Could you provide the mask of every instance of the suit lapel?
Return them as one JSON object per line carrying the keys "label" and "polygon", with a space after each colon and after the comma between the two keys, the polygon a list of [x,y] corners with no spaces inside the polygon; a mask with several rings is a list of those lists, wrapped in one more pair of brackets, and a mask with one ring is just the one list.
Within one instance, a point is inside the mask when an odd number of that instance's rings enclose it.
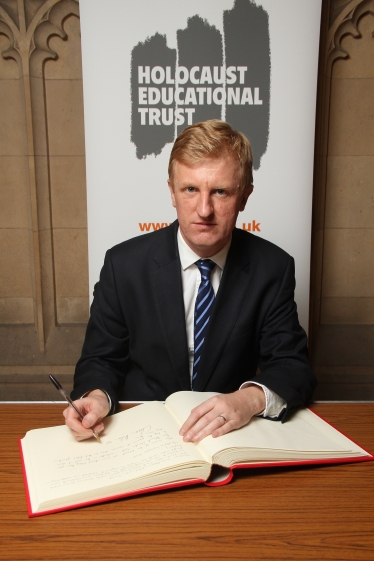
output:
{"label": "suit lapel", "polygon": [[154,256],[154,260],[157,265],[152,277],[152,284],[153,296],[163,337],[176,375],[183,390],[190,390],[190,382],[187,337],[186,333],[184,304],[180,261],[177,246],[176,236],[178,224],[174,223],[162,244],[157,247]]}
{"label": "suit lapel", "polygon": [[245,245],[240,243],[240,239],[236,235],[234,229],[232,242],[210,320],[198,374],[195,385],[195,391],[204,391],[205,388],[223,352],[229,337],[235,325],[236,321],[241,309],[243,300],[246,296],[250,285],[249,278],[249,255]]}

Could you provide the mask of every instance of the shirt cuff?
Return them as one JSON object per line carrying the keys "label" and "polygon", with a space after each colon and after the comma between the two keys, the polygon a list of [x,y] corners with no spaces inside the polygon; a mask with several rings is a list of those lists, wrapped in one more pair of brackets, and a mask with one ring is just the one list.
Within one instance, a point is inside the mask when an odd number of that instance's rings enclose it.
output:
{"label": "shirt cuff", "polygon": [[284,409],[287,407],[287,403],[279,395],[274,392],[270,390],[265,386],[256,382],[249,381],[242,384],[239,389],[243,389],[250,386],[255,385],[262,388],[265,394],[266,404],[265,408],[258,416],[275,419],[279,417]]}

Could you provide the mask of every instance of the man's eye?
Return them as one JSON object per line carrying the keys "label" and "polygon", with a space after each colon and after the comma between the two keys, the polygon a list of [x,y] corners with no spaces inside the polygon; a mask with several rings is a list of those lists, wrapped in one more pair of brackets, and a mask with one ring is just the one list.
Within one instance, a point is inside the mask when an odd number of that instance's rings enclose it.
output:
{"label": "man's eye", "polygon": [[195,188],[193,187],[187,187],[186,191],[191,193],[195,191]]}
{"label": "man's eye", "polygon": [[223,189],[217,189],[216,193],[219,195],[225,195],[226,193],[227,192]]}

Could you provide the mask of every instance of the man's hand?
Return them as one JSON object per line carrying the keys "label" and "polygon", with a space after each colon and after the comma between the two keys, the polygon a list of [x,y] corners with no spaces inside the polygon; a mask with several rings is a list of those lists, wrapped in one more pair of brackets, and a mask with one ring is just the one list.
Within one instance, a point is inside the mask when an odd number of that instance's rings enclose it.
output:
{"label": "man's hand", "polygon": [[94,429],[97,434],[104,430],[104,425],[101,421],[109,412],[109,403],[106,394],[100,390],[93,390],[88,396],[73,402],[85,417],[81,420],[74,409],[69,406],[63,412],[65,419],[65,423],[71,430],[78,441],[84,440],[92,437],[93,435],[92,429]]}
{"label": "man's hand", "polygon": [[185,442],[198,442],[210,434],[214,437],[222,436],[232,430],[237,429],[247,424],[253,416],[262,412],[266,406],[266,400],[264,392],[260,386],[251,386],[229,394],[224,394],[212,397],[192,410],[190,415],[181,428],[179,433]]}

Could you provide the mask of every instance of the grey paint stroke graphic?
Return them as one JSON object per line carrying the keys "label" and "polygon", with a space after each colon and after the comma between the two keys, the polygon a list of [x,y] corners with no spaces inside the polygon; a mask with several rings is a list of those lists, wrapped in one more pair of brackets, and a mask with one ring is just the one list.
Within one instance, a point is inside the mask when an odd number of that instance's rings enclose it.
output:
{"label": "grey paint stroke graphic", "polygon": [[[179,134],[188,124],[212,118],[221,118],[223,108],[226,121],[249,137],[252,144],[255,170],[259,168],[261,159],[267,148],[269,132],[270,96],[270,55],[269,18],[267,12],[251,0],[236,0],[233,8],[223,12],[224,38],[220,31],[198,15],[188,18],[187,28],[177,30],[178,67],[176,68],[176,51],[167,47],[166,38],[158,33],[133,48],[131,59],[131,87],[132,101],[131,140],[135,144],[137,158],[160,154],[165,145],[174,141],[175,133]],[[188,70],[189,77],[178,84],[174,83],[175,75],[181,69],[182,76],[186,71],[182,67]],[[208,69],[212,76],[216,68],[217,76],[209,82],[203,78],[202,68]],[[224,62],[226,67],[226,83],[220,83],[220,72]],[[149,77],[155,67],[162,68],[153,75],[156,81]],[[142,68],[143,79],[139,80],[139,67]],[[164,75],[168,66],[169,72],[168,78]],[[229,67],[236,69],[229,74]],[[191,77],[191,71],[195,66],[195,71]],[[222,93],[227,98],[222,100]],[[175,101],[179,96],[180,102]]]}
{"label": "grey paint stroke graphic", "polygon": [[[161,153],[162,149],[166,144],[174,141],[174,121],[169,125],[141,125],[141,116],[138,109],[146,106],[138,103],[139,97],[139,84],[138,67],[148,67],[151,69],[157,66],[165,68],[171,66],[171,76],[174,80],[175,75],[176,59],[176,50],[168,48],[166,42],[166,37],[157,33],[152,37],[134,47],[131,58],[131,85],[132,107],[132,118],[131,141],[136,145],[136,156],[140,159],[152,154],[157,155]],[[152,103],[150,109],[173,109],[173,105],[164,105],[161,100],[157,103]],[[152,83],[146,84],[146,80],[144,77],[142,86],[156,86]],[[168,87],[164,83],[163,87]]]}
{"label": "grey paint stroke graphic", "polygon": [[262,105],[226,105],[226,120],[234,128],[239,130],[248,136],[252,144],[254,169],[259,169],[260,161],[267,148],[269,132],[270,88],[270,43],[268,21],[268,15],[262,7],[258,7],[246,0],[237,0],[232,10],[224,12],[224,27],[226,62],[226,67],[232,66],[245,66],[249,69],[245,74],[245,86],[259,89]]}
{"label": "grey paint stroke graphic", "polygon": [[[177,44],[179,56],[179,65],[191,69],[196,66],[200,68],[204,66],[212,67],[216,66],[221,67],[223,63],[223,56],[222,37],[220,31],[205,20],[196,15],[188,19],[188,24],[186,29],[177,31]],[[192,117],[194,123],[210,119],[221,119],[221,105],[205,104],[195,106],[195,112]],[[197,87],[190,80],[184,85],[185,91],[189,87]],[[200,94],[206,102],[206,92],[196,92],[198,102]],[[177,135],[185,128],[185,125],[177,127]]]}

